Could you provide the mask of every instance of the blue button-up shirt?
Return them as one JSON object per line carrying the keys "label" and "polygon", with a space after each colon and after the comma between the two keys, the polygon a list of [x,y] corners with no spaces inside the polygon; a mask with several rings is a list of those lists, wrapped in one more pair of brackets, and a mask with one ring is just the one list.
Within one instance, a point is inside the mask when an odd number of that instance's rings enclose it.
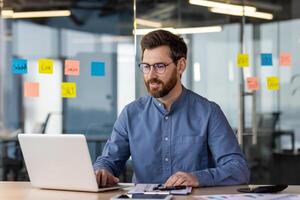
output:
{"label": "blue button-up shirt", "polygon": [[182,93],[172,105],[169,111],[164,108],[164,105],[155,98],[148,95],[140,98],[126,106],[118,118],[114,125],[112,133],[103,150],[102,156],[99,156],[94,164],[94,170],[104,168],[112,172],[115,176],[119,176],[122,171],[127,160],[131,155],[134,172],[133,182],[138,183],[164,183],[170,176],[179,171],[191,173],[197,177],[201,186],[230,185],[247,183],[249,179],[249,170],[245,159],[237,142],[237,140],[226,118],[218,105],[183,87]]}

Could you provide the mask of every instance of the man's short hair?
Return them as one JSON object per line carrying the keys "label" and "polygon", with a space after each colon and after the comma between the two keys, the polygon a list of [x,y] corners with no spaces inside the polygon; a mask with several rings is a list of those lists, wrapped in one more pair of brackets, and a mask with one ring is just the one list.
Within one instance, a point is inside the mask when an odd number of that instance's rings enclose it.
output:
{"label": "man's short hair", "polygon": [[156,30],[147,34],[142,38],[141,42],[142,56],[142,60],[145,49],[151,49],[162,46],[168,46],[170,49],[170,55],[171,59],[175,62],[179,60],[179,59],[183,57],[186,59],[187,55],[187,47],[182,37],[176,35],[168,31],[164,30]]}

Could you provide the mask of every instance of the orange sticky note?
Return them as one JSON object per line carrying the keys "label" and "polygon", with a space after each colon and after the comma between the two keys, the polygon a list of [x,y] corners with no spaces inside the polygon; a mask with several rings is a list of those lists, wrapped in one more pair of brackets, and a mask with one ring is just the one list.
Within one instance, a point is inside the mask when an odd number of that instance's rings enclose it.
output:
{"label": "orange sticky note", "polygon": [[44,74],[53,74],[53,69],[54,61],[50,59],[39,59],[38,64],[39,62],[39,73]]}
{"label": "orange sticky note", "polygon": [[259,83],[257,77],[248,77],[247,80],[247,88],[250,90],[255,91],[259,90]]}
{"label": "orange sticky note", "polygon": [[63,82],[61,86],[61,94],[63,98],[76,98],[76,83],[72,82]]}
{"label": "orange sticky note", "polygon": [[80,61],[76,60],[65,60],[65,72],[64,70],[65,75],[75,76],[79,76],[80,72]]}
{"label": "orange sticky note", "polygon": [[275,76],[270,76],[272,77],[267,77],[267,86],[268,90],[279,90],[279,78]]}
{"label": "orange sticky note", "polygon": [[24,85],[24,97],[38,97],[39,95],[39,83],[35,82],[25,82]]}
{"label": "orange sticky note", "polygon": [[249,65],[249,55],[247,54],[238,54],[237,59],[237,63],[238,67],[242,68],[243,67],[248,67]]}
{"label": "orange sticky note", "polygon": [[279,62],[279,66],[291,66],[292,61],[292,57],[290,53],[281,53],[280,55]]}

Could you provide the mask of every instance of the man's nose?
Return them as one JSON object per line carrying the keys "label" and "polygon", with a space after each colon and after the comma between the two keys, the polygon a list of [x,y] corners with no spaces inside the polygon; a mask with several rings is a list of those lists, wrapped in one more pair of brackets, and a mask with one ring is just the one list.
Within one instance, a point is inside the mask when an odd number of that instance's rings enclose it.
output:
{"label": "man's nose", "polygon": [[148,74],[149,79],[150,78],[157,77],[157,74],[153,65],[152,67],[151,65],[150,70]]}

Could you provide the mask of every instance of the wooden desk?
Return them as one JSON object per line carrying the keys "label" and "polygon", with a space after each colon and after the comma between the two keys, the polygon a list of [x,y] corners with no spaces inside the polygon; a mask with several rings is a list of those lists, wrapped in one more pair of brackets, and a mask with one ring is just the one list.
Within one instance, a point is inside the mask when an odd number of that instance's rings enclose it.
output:
{"label": "wooden desk", "polygon": [[[39,189],[31,187],[30,182],[0,182],[0,199],[3,200],[109,200],[113,196],[121,193],[125,193],[127,191],[119,190],[99,193],[83,192],[63,191],[53,190]],[[221,194],[235,194],[237,193],[236,189],[243,186],[228,186],[226,187],[211,187],[194,189],[192,194],[187,196],[175,196],[175,200],[193,200],[192,195],[198,195]],[[300,194],[300,186],[290,186],[282,193]]]}

